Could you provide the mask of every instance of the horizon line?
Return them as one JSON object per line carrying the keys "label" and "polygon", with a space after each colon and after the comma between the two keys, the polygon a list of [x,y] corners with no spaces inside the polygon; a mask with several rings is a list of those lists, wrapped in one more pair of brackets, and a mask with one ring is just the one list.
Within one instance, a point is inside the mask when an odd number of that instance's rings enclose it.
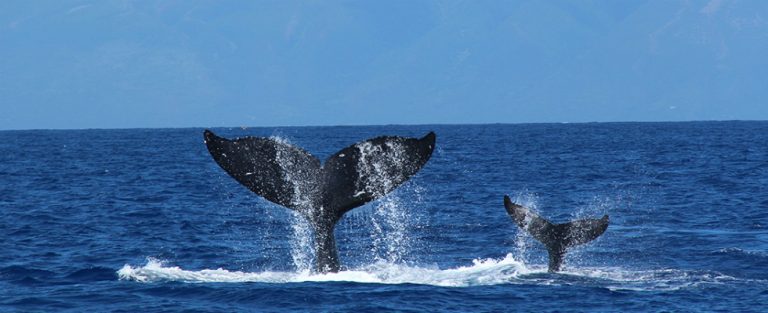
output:
{"label": "horizon line", "polygon": [[599,121],[577,122],[499,122],[477,123],[432,123],[410,124],[405,123],[379,124],[347,124],[325,125],[287,125],[265,126],[180,126],[158,127],[117,127],[113,128],[103,127],[77,128],[34,128],[4,129],[0,128],[0,131],[63,131],[70,130],[74,131],[97,130],[142,130],[165,129],[206,129],[227,128],[231,129],[238,128],[244,129],[255,128],[307,128],[330,127],[392,127],[407,126],[411,127],[426,126],[471,126],[494,125],[522,125],[545,124],[609,124],[632,123],[692,123],[711,122],[715,123],[724,122],[764,122],[768,120],[754,119],[727,119],[723,120],[670,120],[648,121]]}

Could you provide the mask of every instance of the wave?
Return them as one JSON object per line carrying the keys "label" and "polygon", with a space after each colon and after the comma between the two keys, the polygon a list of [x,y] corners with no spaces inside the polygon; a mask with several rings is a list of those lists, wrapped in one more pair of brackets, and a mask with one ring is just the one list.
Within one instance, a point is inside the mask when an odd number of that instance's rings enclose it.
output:
{"label": "wave", "polygon": [[185,270],[178,267],[165,266],[163,262],[149,257],[146,265],[138,267],[126,265],[117,272],[120,279],[142,282],[175,281],[195,283],[200,282],[253,282],[276,283],[319,282],[349,282],[391,284],[419,284],[456,287],[478,285],[490,285],[508,282],[509,278],[528,272],[526,266],[516,260],[509,254],[505,259],[497,260],[490,259],[484,260],[475,260],[472,266],[443,270],[436,268],[422,268],[381,262],[360,268],[333,273],[320,274],[311,272],[307,270],[296,272],[280,272],[276,271],[252,272],[231,271],[221,268],[213,270],[208,269],[196,271]]}
{"label": "wave", "polygon": [[472,265],[448,269],[440,269],[436,267],[417,267],[381,262],[359,268],[333,273],[320,274],[308,271],[290,272],[273,271],[255,272],[230,271],[222,268],[193,271],[166,265],[160,260],[149,258],[145,265],[135,267],[127,264],[116,273],[120,279],[146,283],[155,282],[216,283],[241,283],[246,282],[269,283],[337,282],[348,282],[382,284],[415,284],[445,287],[463,287],[514,284],[553,285],[573,285],[602,288],[614,291],[620,290],[643,291],[660,291],[675,290],[713,284],[722,284],[740,280],[712,271],[686,271],[670,269],[639,271],[630,271],[615,267],[603,268],[576,268],[557,273],[548,273],[545,266],[529,266],[515,259],[511,253],[500,259],[475,259]]}
{"label": "wave", "polygon": [[5,281],[13,284],[26,286],[59,284],[78,284],[86,282],[108,281],[117,279],[114,269],[103,267],[91,267],[78,269],[73,272],[53,271],[26,267],[18,265],[14,265],[0,268],[0,282]]}
{"label": "wave", "polygon": [[730,247],[728,248],[723,248],[713,252],[717,254],[736,255],[741,255],[757,257],[762,258],[768,258],[768,252],[755,250],[747,250],[735,247]]}

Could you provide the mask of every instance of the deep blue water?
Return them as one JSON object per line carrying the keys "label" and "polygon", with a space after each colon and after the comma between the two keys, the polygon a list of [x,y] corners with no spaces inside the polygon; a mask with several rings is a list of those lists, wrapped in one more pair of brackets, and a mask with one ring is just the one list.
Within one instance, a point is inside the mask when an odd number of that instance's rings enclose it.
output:
{"label": "deep blue water", "polygon": [[[215,164],[203,144],[202,129],[169,129],[0,131],[0,289],[0,311],[108,311],[125,312],[186,311],[211,312],[256,311],[683,311],[764,312],[768,310],[768,122],[694,122],[686,123],[632,123],[330,127],[214,129],[223,136],[279,136],[323,159],[349,144],[380,135],[422,136],[431,130],[437,132],[437,148],[430,162],[410,181],[386,197],[350,212],[337,226],[336,233],[344,272],[324,275],[310,273],[312,254],[306,243],[306,224],[290,211],[263,200],[235,182]],[[604,236],[568,254],[563,274],[546,273],[546,254],[541,245],[517,229],[504,210],[502,198],[505,193],[556,222],[610,214],[611,223]]]}

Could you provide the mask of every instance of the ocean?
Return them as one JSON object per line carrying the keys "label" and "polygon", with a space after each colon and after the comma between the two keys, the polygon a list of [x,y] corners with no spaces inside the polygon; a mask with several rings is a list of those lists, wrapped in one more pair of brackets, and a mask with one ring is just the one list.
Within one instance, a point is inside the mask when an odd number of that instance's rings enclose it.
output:
{"label": "ocean", "polygon": [[[420,172],[389,195],[347,213],[334,230],[343,269],[340,273],[315,274],[308,224],[296,213],[260,198],[228,176],[212,159],[203,142],[203,128],[161,129],[0,131],[0,312],[387,312],[602,312],[768,312],[768,122],[714,122],[531,124],[236,128],[213,128],[223,137],[274,136],[305,149],[322,160],[350,144],[381,135],[421,137],[433,130],[438,136],[433,156]],[[561,273],[547,273],[547,254],[542,245],[516,226],[503,207],[504,194],[554,222],[610,215],[610,226],[601,237],[568,253]]]}

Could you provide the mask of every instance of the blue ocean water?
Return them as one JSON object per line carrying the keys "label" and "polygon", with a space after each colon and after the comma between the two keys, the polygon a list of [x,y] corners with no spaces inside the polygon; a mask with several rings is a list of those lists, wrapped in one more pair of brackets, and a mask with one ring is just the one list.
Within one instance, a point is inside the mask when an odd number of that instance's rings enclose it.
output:
{"label": "blue ocean water", "polygon": [[[432,130],[437,133],[437,151],[420,173],[388,196],[352,211],[337,225],[336,236],[344,271],[333,274],[314,274],[307,225],[300,217],[251,193],[224,173],[206,152],[201,129],[56,130],[0,131],[0,279],[0,311],[228,312],[237,311],[534,311],[538,312],[597,311],[682,311],[765,312],[768,308],[768,122],[688,122],[684,123],[631,123],[316,127],[213,129],[222,136],[276,136],[298,145],[322,159],[355,142],[381,135],[420,137]],[[569,253],[562,273],[546,273],[547,256],[542,246],[517,228],[504,210],[502,198],[506,194],[555,222],[610,214],[611,224],[602,237]]]}

